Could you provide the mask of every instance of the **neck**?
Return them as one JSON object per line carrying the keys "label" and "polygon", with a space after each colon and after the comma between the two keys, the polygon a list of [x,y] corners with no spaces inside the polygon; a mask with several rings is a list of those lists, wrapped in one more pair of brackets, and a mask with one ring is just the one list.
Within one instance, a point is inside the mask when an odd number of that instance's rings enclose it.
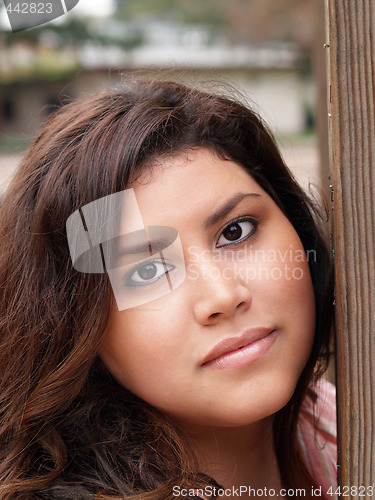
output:
{"label": "neck", "polygon": [[[273,444],[272,427],[272,416],[250,425],[239,428],[207,428],[188,433],[192,447],[196,454],[201,471],[213,478],[224,488],[228,489],[244,487],[258,489],[272,488],[278,491],[281,487],[281,481]],[[241,498],[254,497],[254,494],[250,495],[244,492]],[[226,500],[232,496],[224,496]]]}

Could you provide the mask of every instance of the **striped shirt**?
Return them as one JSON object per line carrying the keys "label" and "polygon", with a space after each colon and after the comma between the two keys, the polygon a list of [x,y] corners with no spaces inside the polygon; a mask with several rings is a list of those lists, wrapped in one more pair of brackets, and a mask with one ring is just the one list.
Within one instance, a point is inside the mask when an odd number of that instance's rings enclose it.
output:
{"label": "striped shirt", "polygon": [[[336,399],[335,386],[324,380],[320,380],[314,388],[318,398],[314,406],[310,398],[306,398],[302,406],[299,418],[297,430],[297,435],[304,462],[317,485],[322,487],[322,495],[326,495],[329,488],[332,487],[330,491],[334,493],[337,487],[337,453],[336,430]],[[331,493],[330,498],[335,498],[335,495]]]}

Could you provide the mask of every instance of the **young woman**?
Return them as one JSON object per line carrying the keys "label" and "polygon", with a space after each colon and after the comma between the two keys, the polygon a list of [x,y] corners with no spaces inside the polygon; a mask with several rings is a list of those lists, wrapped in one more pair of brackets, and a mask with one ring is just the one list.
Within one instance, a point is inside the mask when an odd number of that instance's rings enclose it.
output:
{"label": "young woman", "polygon": [[99,93],[63,107],[46,125],[28,151],[1,205],[0,288],[1,325],[0,330],[0,499],[119,499],[226,498],[264,496],[293,496],[304,488],[306,499],[313,496],[312,488],[322,488],[322,498],[335,483],[334,391],[330,385],[319,380],[328,362],[332,316],[332,274],[330,254],[318,227],[319,213],[289,173],[269,132],[255,113],[235,100],[192,89],[174,82],[131,82],[121,88]]}

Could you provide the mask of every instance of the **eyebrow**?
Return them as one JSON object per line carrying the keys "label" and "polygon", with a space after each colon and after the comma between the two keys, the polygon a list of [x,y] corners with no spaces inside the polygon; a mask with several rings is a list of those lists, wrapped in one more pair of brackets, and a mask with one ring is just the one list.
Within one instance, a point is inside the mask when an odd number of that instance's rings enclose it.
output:
{"label": "eyebrow", "polygon": [[150,240],[142,242],[138,244],[131,245],[123,247],[117,252],[117,258],[128,255],[147,253],[148,255],[152,255],[159,252],[163,250],[171,244],[171,240],[159,239],[160,240],[154,239],[156,240]]}
{"label": "eyebrow", "polygon": [[211,227],[221,220],[237,206],[244,198],[251,197],[261,197],[260,193],[242,193],[240,192],[235,195],[225,202],[225,204],[217,209],[214,213],[207,218],[204,223],[204,228],[207,229]]}

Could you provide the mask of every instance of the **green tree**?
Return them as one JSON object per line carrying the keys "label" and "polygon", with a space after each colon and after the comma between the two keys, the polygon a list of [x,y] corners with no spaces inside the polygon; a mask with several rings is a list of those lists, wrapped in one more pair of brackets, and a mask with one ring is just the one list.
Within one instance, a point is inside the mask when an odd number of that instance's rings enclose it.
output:
{"label": "green tree", "polygon": [[192,24],[203,24],[215,27],[221,27],[225,25],[225,0],[133,0],[115,0],[116,10],[116,14],[125,20],[131,20],[143,18],[154,18]]}
{"label": "green tree", "polygon": [[314,4],[317,0],[180,0],[115,0],[116,10],[116,16],[128,21],[139,19],[150,19],[154,18],[172,21],[196,24],[202,24],[218,29],[235,42],[247,42],[258,43],[271,40],[294,41],[303,49],[309,50],[313,42],[314,34]]}

